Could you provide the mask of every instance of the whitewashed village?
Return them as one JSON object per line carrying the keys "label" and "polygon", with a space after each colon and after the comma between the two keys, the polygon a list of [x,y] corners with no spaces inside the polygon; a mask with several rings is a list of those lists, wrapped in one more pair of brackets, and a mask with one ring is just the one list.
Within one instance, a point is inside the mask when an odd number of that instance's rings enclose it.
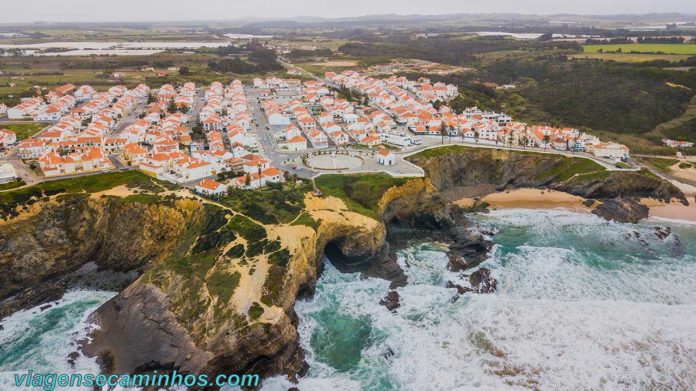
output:
{"label": "whitewashed village", "polygon": [[[402,77],[372,78],[353,71],[327,72],[323,79],[306,80],[272,77],[255,79],[247,86],[237,79],[227,85],[218,82],[202,87],[190,82],[177,86],[166,84],[155,88],[142,84],[130,89],[119,85],[100,92],[88,85],[77,86],[69,84],[55,88],[43,96],[25,99],[19,105],[5,109],[9,119],[28,119],[52,124],[33,136],[18,142],[12,131],[0,130],[1,143],[8,147],[15,147],[22,164],[37,168],[46,179],[119,170],[137,169],[155,178],[187,186],[202,194],[218,196],[232,189],[253,189],[284,181],[290,175],[309,177],[322,172],[351,172],[384,171],[393,175],[414,175],[401,157],[434,145],[458,143],[500,148],[527,148],[553,153],[578,153],[610,164],[628,159],[628,148],[573,129],[520,123],[504,113],[487,112],[471,106],[458,115],[445,103],[459,95],[458,86],[433,82],[426,78],[412,80]],[[346,88],[365,98],[361,102],[349,101],[340,96],[337,88]],[[355,156],[358,164],[336,165],[337,156]],[[7,162],[5,178],[16,176]]]}

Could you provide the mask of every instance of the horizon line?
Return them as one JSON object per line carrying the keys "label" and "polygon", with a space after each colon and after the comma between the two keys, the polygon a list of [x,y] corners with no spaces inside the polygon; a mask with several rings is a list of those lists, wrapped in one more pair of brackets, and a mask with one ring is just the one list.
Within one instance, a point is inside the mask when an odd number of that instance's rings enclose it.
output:
{"label": "horizon line", "polygon": [[42,24],[72,24],[76,23],[87,24],[117,24],[140,23],[156,24],[175,23],[208,23],[257,22],[295,21],[302,23],[301,19],[306,19],[303,23],[314,23],[309,19],[321,20],[327,22],[344,20],[389,17],[399,17],[403,18],[414,17],[445,17],[468,16],[488,16],[497,15],[501,16],[544,17],[562,16],[569,17],[613,17],[662,16],[673,15],[696,18],[696,13],[692,13],[676,11],[665,11],[667,12],[613,13],[528,13],[512,12],[440,13],[435,14],[415,13],[404,14],[394,13],[368,14],[353,16],[322,16],[300,15],[284,17],[272,17],[250,16],[220,19],[207,18],[199,19],[176,19],[150,20],[145,19],[121,20],[98,20],[87,22],[80,20],[38,20],[22,22],[0,22],[4,26],[20,26]]}

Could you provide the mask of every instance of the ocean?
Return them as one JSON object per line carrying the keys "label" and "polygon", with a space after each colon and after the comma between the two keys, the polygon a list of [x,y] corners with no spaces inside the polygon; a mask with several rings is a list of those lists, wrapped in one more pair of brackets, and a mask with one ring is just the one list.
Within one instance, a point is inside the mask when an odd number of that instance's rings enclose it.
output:
{"label": "ocean", "polygon": [[[444,287],[448,281],[465,284],[466,277],[447,270],[446,246],[436,243],[423,243],[401,251],[398,259],[409,279],[408,285],[397,289],[402,303],[394,314],[378,303],[389,291],[389,281],[340,273],[328,261],[313,298],[296,303],[301,342],[311,369],[297,386],[280,376],[266,380],[263,391],[286,391],[290,386],[303,390],[525,390],[529,389],[598,390],[690,390],[696,382],[696,226],[652,220],[637,225],[610,223],[592,215],[559,210],[522,210],[508,209],[475,216],[475,220],[498,227],[494,249],[484,265],[498,281],[498,290],[492,294],[457,294],[456,289]],[[96,363],[80,357],[72,370],[65,357],[74,350],[73,343],[85,335],[86,315],[112,296],[111,292],[69,292],[58,305],[41,312],[37,308],[14,314],[2,322],[4,329],[0,331],[0,373],[38,369],[94,371]],[[657,231],[657,227],[671,226],[671,233]]]}
{"label": "ocean", "polygon": [[[637,225],[609,223],[593,215],[556,210],[500,210],[475,217],[482,223],[491,223],[499,228],[493,252],[484,264],[498,281],[498,292],[485,295],[466,294],[458,298],[455,289],[445,289],[445,283],[462,278],[446,269],[447,259],[441,245],[423,244],[400,252],[400,262],[409,278],[408,286],[398,289],[402,305],[394,314],[378,303],[388,290],[388,282],[377,279],[361,279],[358,274],[342,274],[329,265],[320,279],[314,298],[295,305],[300,319],[301,344],[307,352],[310,372],[297,386],[302,390],[568,390],[693,390],[696,383],[696,227],[651,221]],[[265,383],[264,391],[284,391],[293,385],[279,376]],[[672,226],[673,234],[663,240],[656,235],[655,226]]]}

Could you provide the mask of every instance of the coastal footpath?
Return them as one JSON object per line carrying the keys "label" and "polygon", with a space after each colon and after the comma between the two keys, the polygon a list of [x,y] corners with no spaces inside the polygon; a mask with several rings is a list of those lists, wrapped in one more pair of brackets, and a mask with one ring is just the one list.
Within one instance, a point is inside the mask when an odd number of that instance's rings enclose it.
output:
{"label": "coastal footpath", "polygon": [[104,372],[119,373],[177,369],[189,373],[209,372],[257,373],[263,376],[283,374],[295,379],[307,370],[299,344],[294,306],[296,299],[312,295],[326,251],[338,269],[389,279],[394,287],[408,283],[394,261],[393,253],[400,243],[434,238],[450,245],[450,269],[471,274],[471,286],[452,286],[462,292],[488,292],[495,288],[483,269],[475,270],[490,248],[489,232],[468,222],[467,213],[486,211],[482,196],[519,188],[548,189],[572,194],[595,206],[593,213],[619,221],[637,221],[647,216],[641,199],[688,203],[686,198],[675,186],[645,171],[629,172],[608,171],[589,160],[552,155],[460,147],[442,147],[411,156],[408,160],[424,169],[425,178],[395,178],[382,174],[348,175],[323,175],[315,179],[322,196],[313,193],[306,181],[288,182],[283,188],[235,192],[218,199],[205,198],[132,171],[59,181],[1,194],[0,247],[0,318],[31,306],[59,298],[67,289],[84,286],[121,292],[90,316],[100,326],[76,352],[97,358]]}

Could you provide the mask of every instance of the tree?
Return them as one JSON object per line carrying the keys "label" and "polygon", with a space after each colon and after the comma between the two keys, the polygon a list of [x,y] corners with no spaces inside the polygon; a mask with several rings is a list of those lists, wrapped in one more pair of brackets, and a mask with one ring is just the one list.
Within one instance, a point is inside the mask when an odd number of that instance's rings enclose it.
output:
{"label": "tree", "polygon": [[544,145],[544,151],[545,151],[550,141],[550,137],[547,133],[547,135],[544,135],[543,139]]}
{"label": "tree", "polygon": [[170,100],[169,104],[168,105],[167,110],[169,113],[173,113],[176,112],[177,108],[177,107],[175,104],[174,100]]}
{"label": "tree", "polygon": [[188,105],[182,105],[180,109],[181,112],[185,114],[189,112],[189,108]]}
{"label": "tree", "polygon": [[182,76],[187,76],[191,74],[191,73],[189,68],[185,66],[181,67],[180,66],[178,73]]}
{"label": "tree", "polygon": [[251,182],[251,177],[249,173],[247,173],[245,179],[245,186],[248,187],[250,186]]}

